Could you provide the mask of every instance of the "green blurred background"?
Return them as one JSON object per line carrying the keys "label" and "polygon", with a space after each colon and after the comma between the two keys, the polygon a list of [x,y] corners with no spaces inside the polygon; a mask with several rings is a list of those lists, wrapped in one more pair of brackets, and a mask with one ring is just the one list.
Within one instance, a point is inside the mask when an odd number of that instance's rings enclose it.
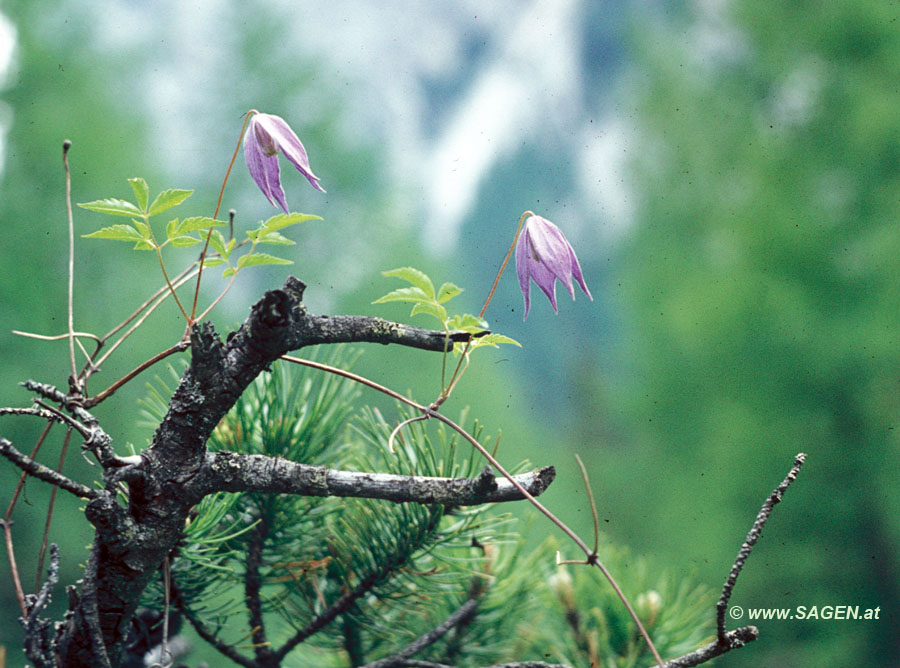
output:
{"label": "green blurred background", "polygon": [[[410,264],[465,287],[464,307],[477,313],[522,210],[533,209],[561,226],[577,249],[594,302],[561,296],[559,316],[541,299],[525,323],[514,274],[505,275],[487,316],[493,328],[525,343],[525,348],[482,352],[448,407],[451,413],[469,405],[491,430],[503,429],[501,459],[556,465],[561,476],[545,500],[582,531],[589,532],[589,512],[571,455],[587,460],[606,535],[675,572],[718,589],[761,503],[802,450],[810,455],[799,481],[776,510],[731,600],[744,608],[841,605],[882,608],[879,621],[760,621],[761,640],[719,661],[726,666],[900,666],[900,446],[894,422],[900,408],[900,9],[890,3],[559,1],[372,5],[211,0],[187,9],[179,3],[20,1],[1,3],[0,158],[0,347],[4,351],[0,405],[24,405],[29,397],[15,384],[29,377],[65,385],[66,345],[15,338],[12,328],[54,334],[65,331],[66,229],[61,142],[71,138],[74,201],[131,196],[125,178],[143,175],[154,189],[195,188],[189,214],[209,215],[247,108],[285,116],[302,138],[328,195],[320,197],[295,172],[282,171],[291,208],[325,217],[293,233],[295,266],[249,273],[212,316],[221,334],[241,321],[257,297],[292,273],[308,283],[307,303],[315,313],[356,312],[405,320],[406,310],[369,304],[395,285],[379,271]],[[109,242],[82,240],[77,245],[76,328],[102,333],[158,286],[152,257]],[[356,369],[426,401],[439,389],[439,361],[432,355],[377,347],[369,350]],[[97,376],[94,392],[177,339],[184,325],[170,304]],[[32,581],[47,499],[47,489],[31,481],[15,515],[16,551],[26,584]],[[117,444],[146,444],[137,404],[153,371],[96,410]],[[55,514],[52,539],[62,544],[65,583],[76,579],[91,535],[75,504],[64,503]],[[225,196],[241,230],[272,213],[239,162]],[[3,566],[1,636],[11,667],[20,665],[14,596]],[[3,417],[0,434],[27,450],[40,425]],[[5,511],[17,475],[0,466],[0,510]],[[75,451],[65,471],[86,482],[95,475]],[[98,214],[76,211],[79,234],[107,224]],[[42,459],[54,464],[61,445],[54,440]]]}

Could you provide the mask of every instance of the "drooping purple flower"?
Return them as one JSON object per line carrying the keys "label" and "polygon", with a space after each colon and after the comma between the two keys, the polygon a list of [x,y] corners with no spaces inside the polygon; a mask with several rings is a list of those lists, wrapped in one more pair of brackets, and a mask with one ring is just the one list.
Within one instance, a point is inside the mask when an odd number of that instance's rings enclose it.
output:
{"label": "drooping purple flower", "polygon": [[244,154],[251,176],[272,205],[278,205],[287,213],[289,212],[280,179],[280,173],[277,155],[280,151],[311,184],[314,188],[322,192],[326,192],[318,183],[319,179],[311,171],[306,150],[297,136],[280,116],[252,112],[243,141]]}
{"label": "drooping purple flower", "polygon": [[571,246],[557,226],[540,216],[531,215],[526,220],[517,242],[515,253],[517,273],[525,304],[525,314],[523,319],[527,318],[530,307],[530,278],[545,293],[554,309],[558,313],[555,289],[555,282],[558,278],[563,283],[574,300],[575,296],[572,278],[574,277],[586,295],[592,300],[592,297],[585,283],[579,263]]}

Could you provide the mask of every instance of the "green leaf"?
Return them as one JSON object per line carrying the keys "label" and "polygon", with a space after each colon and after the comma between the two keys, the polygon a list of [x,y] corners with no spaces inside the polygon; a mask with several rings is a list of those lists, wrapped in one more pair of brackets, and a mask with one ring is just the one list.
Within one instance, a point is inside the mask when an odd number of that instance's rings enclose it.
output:
{"label": "green leaf", "polygon": [[226,243],[222,233],[214,229],[210,238],[210,247],[222,257],[227,258],[229,251],[226,250]]}
{"label": "green leaf", "polygon": [[473,340],[473,344],[476,346],[488,345],[496,348],[500,344],[509,344],[522,347],[520,343],[509,337],[499,334],[490,334]]}
{"label": "green leaf", "polygon": [[143,239],[148,240],[152,239],[152,233],[150,227],[147,223],[142,222],[132,218],[132,223],[142,236]]}
{"label": "green leaf", "polygon": [[148,240],[142,240],[135,244],[133,250],[144,250],[151,251],[155,249],[156,247],[152,241]]}
{"label": "green leaf", "polygon": [[254,253],[242,256],[238,261],[237,269],[241,269],[245,267],[261,265],[289,265],[294,263],[284,258],[280,258],[264,253]]}
{"label": "green leaf", "polygon": [[200,230],[207,230],[211,227],[226,225],[228,223],[209,217],[188,217],[181,221],[182,222],[174,227],[174,236],[179,236],[191,233]]}
{"label": "green leaf", "polygon": [[228,278],[234,274],[236,273],[236,269],[234,267],[228,266],[230,267],[226,268],[223,274],[222,278]]}
{"label": "green leaf", "polygon": [[296,242],[286,237],[275,231],[266,231],[257,238],[257,243],[273,245],[296,245]]}
{"label": "green leaf", "polygon": [[119,224],[103,228],[93,233],[81,235],[86,238],[98,238],[134,242],[139,242],[145,240],[139,231],[130,225],[124,224]]}
{"label": "green leaf", "polygon": [[430,278],[423,272],[412,267],[404,267],[382,272],[382,275],[388,277],[397,277],[410,283],[422,291],[432,301],[435,297],[435,292],[433,284]]}
{"label": "green leaf", "polygon": [[372,302],[373,304],[391,302],[413,302],[434,303],[432,298],[428,297],[422,290],[416,287],[409,287],[397,289],[387,294]]}
{"label": "green leaf", "polygon": [[180,204],[193,194],[193,190],[170,189],[161,192],[156,197],[150,207],[148,213],[151,216],[157,215]]}
{"label": "green leaf", "polygon": [[448,321],[447,326],[452,330],[461,330],[473,333],[489,329],[489,325],[486,321],[471,314],[464,314],[455,316]]}
{"label": "green leaf", "polygon": [[201,240],[192,236],[185,235],[174,237],[169,239],[169,242],[175,247],[187,247],[192,246],[196,244],[201,243]]}
{"label": "green leaf", "polygon": [[78,206],[85,209],[105,214],[131,217],[136,216],[141,216],[143,212],[134,204],[130,202],[120,199],[111,198],[85,203],[79,203]]}
{"label": "green leaf", "polygon": [[315,215],[296,213],[290,213],[288,214],[278,214],[268,219],[262,224],[265,229],[272,231],[280,230],[286,227],[311,220],[322,220],[321,217]]}
{"label": "green leaf", "polygon": [[[218,266],[226,262],[225,260],[219,257],[205,257],[203,263],[203,268],[210,268]],[[198,262],[195,264],[199,264],[199,260]]]}
{"label": "green leaf", "polygon": [[170,239],[177,235],[176,229],[178,225],[178,219],[176,218],[171,220],[167,223],[166,230],[166,234],[168,239]]}
{"label": "green leaf", "polygon": [[447,313],[443,306],[441,306],[432,302],[421,302],[415,304],[412,308],[410,315],[414,316],[421,313],[422,314],[430,315],[437,319],[441,324],[443,326],[447,318]]}
{"label": "green leaf", "polygon": [[143,211],[146,211],[149,195],[149,189],[148,185],[144,179],[139,177],[127,179],[132,188],[136,197],[138,207]]}
{"label": "green leaf", "polygon": [[436,301],[440,304],[445,303],[456,296],[460,294],[463,290],[454,284],[449,282],[445,282],[439,288]]}

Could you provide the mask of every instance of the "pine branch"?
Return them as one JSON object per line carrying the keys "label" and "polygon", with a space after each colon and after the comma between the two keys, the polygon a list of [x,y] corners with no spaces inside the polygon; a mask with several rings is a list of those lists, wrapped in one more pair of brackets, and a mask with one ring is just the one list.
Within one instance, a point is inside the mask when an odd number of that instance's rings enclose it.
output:
{"label": "pine branch", "polygon": [[[521,494],[506,478],[495,478],[487,467],[475,478],[445,478],[341,471],[303,464],[280,458],[221,451],[207,454],[204,462],[193,479],[185,486],[184,493],[197,498],[217,491],[242,492],[286,493],[313,496],[359,497],[402,502],[463,506],[523,499]],[[513,477],[534,496],[539,496],[550,484],[556,475],[553,466],[543,468]]]}
{"label": "pine branch", "polygon": [[403,649],[391,656],[366,664],[361,668],[394,668],[403,662],[434,643],[456,626],[463,623],[475,613],[478,603],[477,599],[468,599],[462,606],[455,611],[443,622],[432,630],[419,637]]}

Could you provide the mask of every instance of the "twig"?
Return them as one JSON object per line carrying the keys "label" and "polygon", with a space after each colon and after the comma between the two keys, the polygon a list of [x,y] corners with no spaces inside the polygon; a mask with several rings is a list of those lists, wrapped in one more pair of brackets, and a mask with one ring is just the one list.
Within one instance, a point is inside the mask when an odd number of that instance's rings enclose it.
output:
{"label": "twig", "polygon": [[740,549],[734,563],[723,587],[722,593],[717,604],[717,636],[720,642],[725,642],[725,617],[729,600],[738,577],[775,505],[780,502],[786,490],[794,481],[807,456],[805,453],[799,453],[796,457],[793,465],[786,477],[781,483],[770,495],[763,504],[752,527]]}
{"label": "twig", "polygon": [[72,336],[79,338],[89,338],[101,343],[102,339],[96,335],[86,332],[74,332],[57,335],[45,335],[17,330],[11,330],[11,333],[17,335],[29,338],[48,341],[54,341],[68,339]]}
{"label": "twig", "polygon": [[734,649],[742,647],[748,643],[757,639],[759,634],[758,629],[753,626],[745,626],[726,633],[724,638],[715,640],[700,649],[673,660],[668,660],[662,668],[690,668],[707,662]]}
{"label": "twig", "polygon": [[89,499],[99,496],[100,492],[78,483],[59,473],[33,460],[19,451],[6,439],[0,437],[0,454],[7,458],[11,462],[30,475],[56,486],[80,498]]}
{"label": "twig", "polygon": [[68,303],[67,307],[69,348],[71,367],[71,384],[76,382],[77,370],[75,356],[74,309],[74,228],[71,192],[71,174],[68,161],[68,152],[72,144],[67,138],[63,143],[63,160],[65,175],[67,218],[69,237],[68,274]]}
{"label": "twig", "polygon": [[449,631],[458,625],[463,623],[474,614],[478,604],[477,600],[470,598],[444,621],[432,630],[421,636],[406,647],[393,655],[364,665],[362,668],[393,668],[402,664],[404,660],[409,658],[431,645],[442,637]]}
{"label": "twig", "polygon": [[594,533],[594,538],[593,553],[597,554],[599,546],[599,520],[598,513],[589,478],[586,468],[580,456],[576,453],[574,456],[581,471],[592,514]]}

